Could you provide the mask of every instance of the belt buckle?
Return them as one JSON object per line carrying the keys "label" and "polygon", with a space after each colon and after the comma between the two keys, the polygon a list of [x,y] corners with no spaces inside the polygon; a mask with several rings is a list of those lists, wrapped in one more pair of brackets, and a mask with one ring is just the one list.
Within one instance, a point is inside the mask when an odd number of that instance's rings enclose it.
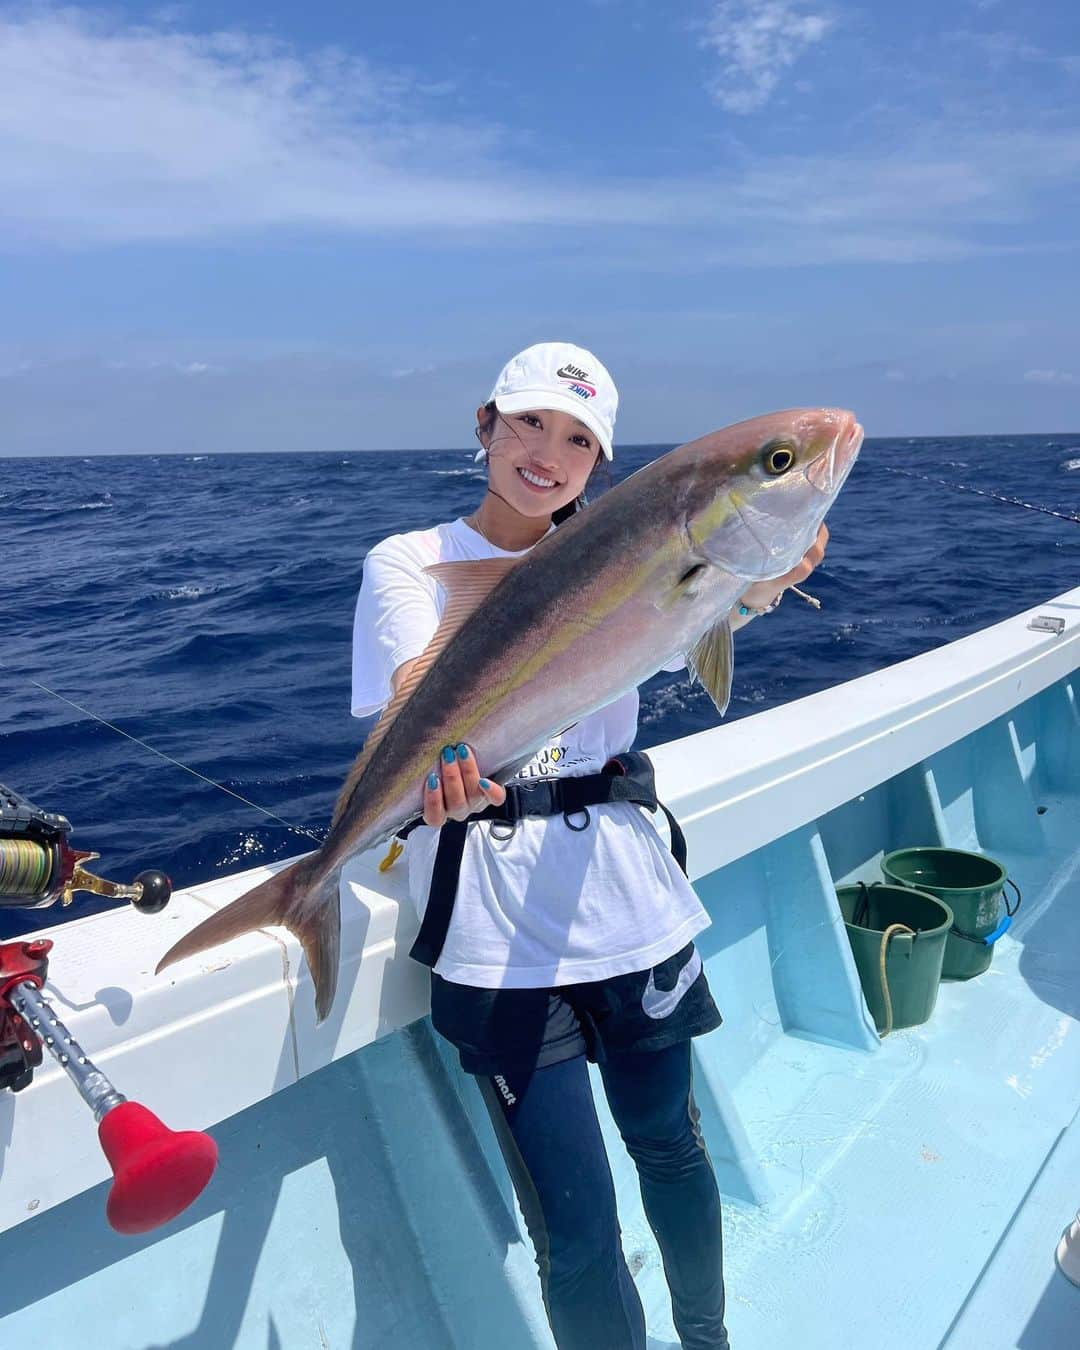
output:
{"label": "belt buckle", "polygon": [[538,781],[516,785],[514,808],[518,819],[533,816],[546,816],[554,813],[554,781],[538,780]]}

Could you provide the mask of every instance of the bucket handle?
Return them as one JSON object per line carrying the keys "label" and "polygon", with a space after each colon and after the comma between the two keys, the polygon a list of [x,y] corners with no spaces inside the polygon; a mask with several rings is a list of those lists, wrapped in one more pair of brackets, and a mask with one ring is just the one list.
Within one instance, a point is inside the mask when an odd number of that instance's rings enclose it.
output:
{"label": "bucket handle", "polygon": [[960,930],[954,925],[950,933],[974,944],[991,946],[1010,928],[1013,918],[1019,910],[1022,900],[1020,889],[1012,879],[1007,877],[1005,882],[1012,887],[1016,893],[1016,902],[1010,909],[1008,897],[1003,893],[1006,915],[992,932],[984,936],[980,937],[965,933]]}
{"label": "bucket handle", "polygon": [[[880,880],[872,882],[869,886],[864,881],[860,880],[855,883],[860,888],[860,897],[851,921],[854,927],[865,928],[869,931],[877,931],[870,928],[869,913],[870,890],[888,884]],[[919,930],[912,930],[907,930],[917,937]]]}
{"label": "bucket handle", "polygon": [[[858,904],[853,914],[853,924],[857,927],[869,927],[869,891],[865,881],[859,880],[860,896]],[[872,885],[880,884],[876,882]]]}
{"label": "bucket handle", "polygon": [[1012,915],[1007,915],[992,932],[988,934],[980,940],[986,945],[989,946],[996,942],[1011,926],[1012,919]]}
{"label": "bucket handle", "polygon": [[[869,921],[869,891],[877,887],[887,885],[882,881],[871,882],[869,886],[863,881],[859,880],[855,883],[860,889],[860,895],[858,903],[853,913],[851,922],[854,927],[865,928],[869,931],[878,931],[871,928]],[[912,929],[905,925],[892,925],[893,928],[902,928],[911,936],[913,941],[923,934],[920,928]]]}

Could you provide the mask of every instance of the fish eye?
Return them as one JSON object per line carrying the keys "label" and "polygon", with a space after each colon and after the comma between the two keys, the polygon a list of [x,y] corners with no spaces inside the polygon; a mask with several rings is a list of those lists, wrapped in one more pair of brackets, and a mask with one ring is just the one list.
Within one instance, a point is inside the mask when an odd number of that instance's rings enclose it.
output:
{"label": "fish eye", "polygon": [[768,446],[763,453],[763,465],[767,473],[773,476],[780,476],[789,471],[795,462],[795,455],[794,448],[785,441]]}

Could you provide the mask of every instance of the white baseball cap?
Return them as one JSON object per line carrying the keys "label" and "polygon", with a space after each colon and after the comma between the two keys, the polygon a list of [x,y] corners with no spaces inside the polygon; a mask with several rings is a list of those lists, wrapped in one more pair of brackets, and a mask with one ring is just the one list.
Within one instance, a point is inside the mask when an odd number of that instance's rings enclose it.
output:
{"label": "white baseball cap", "polygon": [[587,350],[570,343],[540,343],[529,347],[511,359],[503,368],[489,398],[502,414],[535,410],[556,410],[568,413],[580,421],[595,434],[607,459],[613,458],[612,439],[618,402],[617,389],[607,369]]}

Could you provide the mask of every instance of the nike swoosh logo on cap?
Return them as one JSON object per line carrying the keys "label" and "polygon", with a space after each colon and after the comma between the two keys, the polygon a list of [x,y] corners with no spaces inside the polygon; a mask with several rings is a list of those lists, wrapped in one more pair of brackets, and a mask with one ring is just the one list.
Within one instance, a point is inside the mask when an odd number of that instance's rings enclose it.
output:
{"label": "nike swoosh logo on cap", "polygon": [[641,1005],[646,1015],[654,1019],[662,1019],[671,1015],[702,970],[702,960],[697,948],[680,972],[674,987],[671,991],[661,991],[656,988],[654,980],[654,972],[650,971],[648,982],[642,996]]}

